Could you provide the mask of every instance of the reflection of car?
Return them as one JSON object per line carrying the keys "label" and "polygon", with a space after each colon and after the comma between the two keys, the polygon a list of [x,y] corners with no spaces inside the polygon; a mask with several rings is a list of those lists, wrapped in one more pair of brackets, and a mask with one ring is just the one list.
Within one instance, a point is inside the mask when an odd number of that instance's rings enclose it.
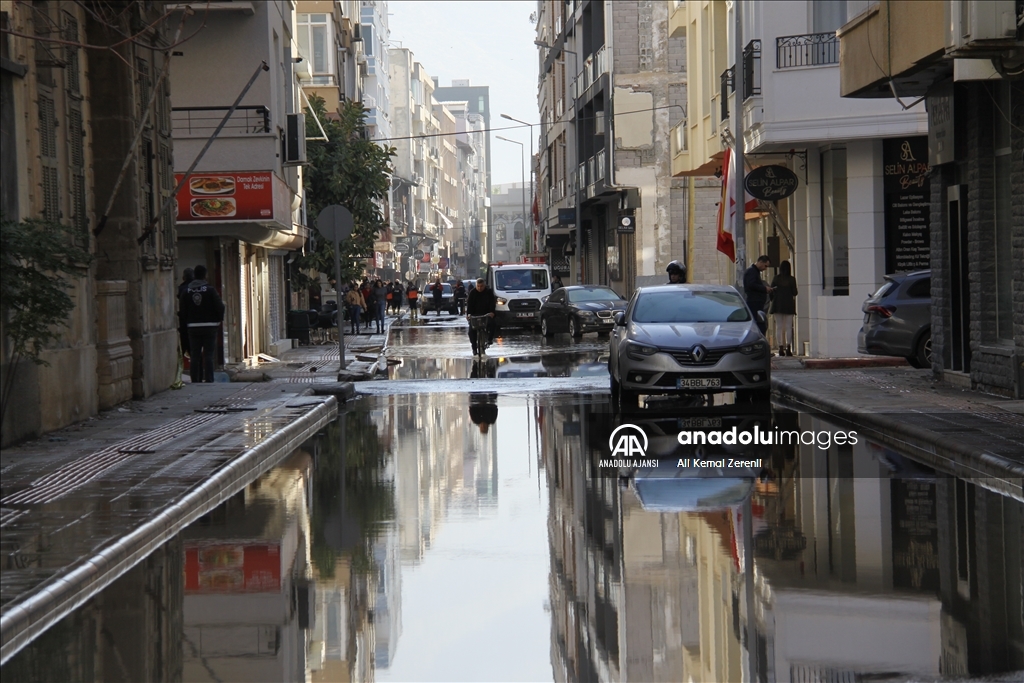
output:
{"label": "reflection of car", "polygon": [[[451,314],[458,314],[458,309],[454,297],[454,291],[450,283],[442,283],[442,301],[440,309],[445,310]],[[421,302],[421,309],[423,313],[439,310],[435,304],[434,295],[432,289],[434,282],[425,287],[420,298]]]}
{"label": "reflection of car", "polygon": [[737,392],[750,398],[767,399],[770,393],[770,355],[767,343],[757,326],[751,310],[732,286],[671,284],[637,289],[624,312],[616,315],[617,323],[611,337],[609,367],[612,395],[623,406],[635,407],[638,394]]}
{"label": "reflection of car", "polygon": [[540,313],[542,334],[548,338],[558,332],[566,332],[577,339],[587,332],[609,333],[614,326],[614,312],[625,309],[627,301],[613,290],[604,286],[585,285],[564,287],[555,291],[542,306]]}
{"label": "reflection of car", "polygon": [[904,356],[912,366],[918,368],[931,366],[931,341],[930,328],[931,318],[930,269],[906,274],[885,275],[884,284],[863,303],[862,310],[864,314],[863,324],[858,335],[858,351],[863,354],[898,356]]}
{"label": "reflection of car", "polygon": [[753,469],[735,468],[705,468],[677,467],[676,460],[660,460],[657,468],[636,469],[632,478],[631,485],[643,509],[647,511],[675,513],[719,510],[740,505],[748,498],[753,490],[759,472]]}
{"label": "reflection of car", "polygon": [[530,377],[547,377],[548,373],[539,356],[522,356],[520,357],[511,357],[499,359],[496,374],[496,378]]}

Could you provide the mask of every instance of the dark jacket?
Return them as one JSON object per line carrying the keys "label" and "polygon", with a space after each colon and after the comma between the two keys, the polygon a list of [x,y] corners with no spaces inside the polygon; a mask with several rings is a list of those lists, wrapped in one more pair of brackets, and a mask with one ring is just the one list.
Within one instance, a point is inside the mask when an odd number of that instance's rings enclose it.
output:
{"label": "dark jacket", "polygon": [[798,294],[797,283],[793,276],[786,276],[780,274],[775,277],[770,285],[776,290],[772,293],[772,301],[770,309],[770,313],[775,314],[784,314],[795,315],[795,298]]}
{"label": "dark jacket", "polygon": [[467,298],[467,292],[464,286],[460,282],[456,287],[454,294],[457,301],[465,301]]}
{"label": "dark jacket", "polygon": [[430,290],[434,299],[438,300],[443,298],[443,283],[436,282],[430,285]]}
{"label": "dark jacket", "polygon": [[203,280],[193,280],[179,299],[179,303],[187,326],[194,327],[210,326],[221,323],[224,317],[225,305],[214,287]]}
{"label": "dark jacket", "polygon": [[187,291],[190,283],[183,282],[179,284],[177,292],[178,306],[178,314],[179,328],[183,329],[187,327],[187,323],[185,315],[185,308],[182,304],[182,297]]}
{"label": "dark jacket", "polygon": [[763,310],[768,298],[767,288],[761,277],[761,272],[755,265],[751,265],[744,273],[743,284],[748,305],[755,313],[760,310]]}
{"label": "dark jacket", "polygon": [[388,291],[383,285],[382,286],[373,288],[373,299],[375,304],[380,305],[386,303],[386,298]]}
{"label": "dark jacket", "polygon": [[482,291],[479,291],[475,288],[469,292],[466,306],[467,314],[477,316],[496,312],[496,296],[491,288],[486,288]]}

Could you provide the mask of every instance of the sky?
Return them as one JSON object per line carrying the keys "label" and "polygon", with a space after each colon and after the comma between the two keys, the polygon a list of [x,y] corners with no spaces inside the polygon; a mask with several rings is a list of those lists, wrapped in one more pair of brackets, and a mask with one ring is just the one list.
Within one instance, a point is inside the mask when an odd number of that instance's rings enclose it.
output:
{"label": "sky", "polygon": [[[530,0],[496,2],[475,0],[451,1],[391,0],[388,9],[392,43],[397,47],[409,48],[431,76],[438,78],[441,86],[450,86],[452,79],[468,78],[473,86],[490,85],[491,128],[518,125],[499,116],[504,113],[526,122],[537,123],[539,119],[537,103],[538,49],[534,46],[535,32],[529,16],[536,10],[537,2]],[[523,159],[526,165],[525,174],[529,178],[530,128],[520,128],[491,133],[492,184],[520,182]],[[495,139],[497,134],[523,143],[524,147]],[[539,128],[533,127],[535,153]]]}

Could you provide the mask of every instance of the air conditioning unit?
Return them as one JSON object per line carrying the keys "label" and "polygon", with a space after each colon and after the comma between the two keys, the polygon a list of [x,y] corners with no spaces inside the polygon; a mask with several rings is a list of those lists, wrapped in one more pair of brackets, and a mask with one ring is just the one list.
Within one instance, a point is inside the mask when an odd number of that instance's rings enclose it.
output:
{"label": "air conditioning unit", "polygon": [[980,57],[987,54],[997,56],[1004,51],[1015,47],[1017,16],[1015,5],[1016,0],[949,0],[948,5],[947,53],[959,56],[973,56]]}
{"label": "air conditioning unit", "polygon": [[295,166],[305,164],[307,160],[305,125],[305,115],[301,113],[288,113],[286,117],[285,146],[285,158],[283,162],[284,166]]}
{"label": "air conditioning unit", "polygon": [[412,184],[416,186],[418,186],[422,184],[422,177],[414,174],[412,178]]}

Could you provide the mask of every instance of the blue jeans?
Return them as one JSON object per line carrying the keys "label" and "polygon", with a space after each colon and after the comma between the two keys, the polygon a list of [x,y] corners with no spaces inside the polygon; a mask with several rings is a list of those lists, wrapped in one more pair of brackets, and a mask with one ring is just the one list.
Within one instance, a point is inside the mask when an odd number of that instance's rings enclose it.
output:
{"label": "blue jeans", "polygon": [[355,305],[350,308],[351,333],[356,333],[360,331],[360,318],[362,311],[362,307]]}
{"label": "blue jeans", "polygon": [[386,315],[387,301],[379,301],[376,303],[377,309],[377,316],[376,320],[378,332],[383,332],[385,317]]}

